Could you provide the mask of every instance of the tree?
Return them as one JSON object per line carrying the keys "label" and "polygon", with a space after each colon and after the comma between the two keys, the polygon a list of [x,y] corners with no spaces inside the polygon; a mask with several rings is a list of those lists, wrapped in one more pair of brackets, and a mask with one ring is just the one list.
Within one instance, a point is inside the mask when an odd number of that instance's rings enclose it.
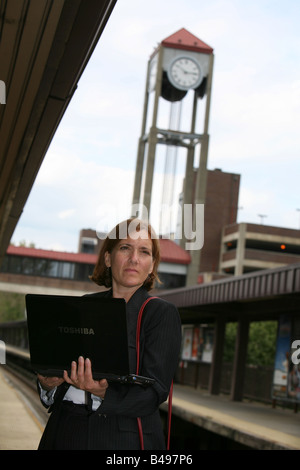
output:
{"label": "tree", "polygon": [[0,292],[0,323],[12,321],[24,320],[25,316],[25,298],[23,294],[3,292]]}
{"label": "tree", "polygon": [[[264,321],[260,322],[250,322],[247,358],[247,364],[262,366],[274,366],[274,361],[276,348],[277,326],[277,321]],[[225,345],[223,358],[225,362],[234,362],[235,344],[237,332],[237,323],[228,323],[226,327]]]}

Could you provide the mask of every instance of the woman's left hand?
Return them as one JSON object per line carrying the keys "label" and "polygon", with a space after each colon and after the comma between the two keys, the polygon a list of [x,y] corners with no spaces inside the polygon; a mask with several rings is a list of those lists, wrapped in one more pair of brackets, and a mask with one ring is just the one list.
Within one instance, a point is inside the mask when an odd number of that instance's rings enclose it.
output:
{"label": "woman's left hand", "polygon": [[72,362],[71,367],[70,378],[68,375],[67,371],[64,371],[64,380],[71,385],[75,387],[89,392],[104,399],[105,394],[108,387],[108,383],[106,379],[102,379],[98,381],[93,379],[92,371],[92,367],[90,359],[85,359],[81,356],[78,360],[78,367],[75,361]]}

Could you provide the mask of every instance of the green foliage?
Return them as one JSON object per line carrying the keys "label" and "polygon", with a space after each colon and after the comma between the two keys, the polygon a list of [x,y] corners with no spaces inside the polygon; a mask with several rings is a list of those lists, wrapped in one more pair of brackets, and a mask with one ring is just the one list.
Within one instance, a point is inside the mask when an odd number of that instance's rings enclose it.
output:
{"label": "green foliage", "polygon": [[0,323],[11,321],[23,320],[25,317],[25,297],[23,294],[3,292],[0,292]]}
{"label": "green foliage", "polygon": [[232,363],[234,359],[235,345],[236,338],[237,332],[237,323],[226,323],[225,343],[223,357],[224,362]]}
{"label": "green foliage", "polygon": [[[276,346],[277,328],[277,321],[266,321],[262,322],[250,322],[247,357],[247,364],[262,366],[273,366],[274,362]],[[226,327],[225,345],[224,352],[224,362],[233,362],[234,358],[236,336],[237,334],[237,323],[228,323]]]}
{"label": "green foliage", "polygon": [[247,363],[252,365],[273,366],[274,364],[276,348],[277,328],[277,321],[270,321],[268,322],[254,322],[250,324],[250,340],[248,346],[248,352]]}

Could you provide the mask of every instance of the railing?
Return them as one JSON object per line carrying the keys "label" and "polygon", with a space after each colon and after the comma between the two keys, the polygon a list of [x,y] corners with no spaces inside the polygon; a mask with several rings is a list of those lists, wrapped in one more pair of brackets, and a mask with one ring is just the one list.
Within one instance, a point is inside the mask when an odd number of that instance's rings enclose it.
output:
{"label": "railing", "polygon": [[[274,369],[272,367],[256,366],[246,365],[243,399],[246,398],[267,403],[272,403],[272,398],[271,394]],[[208,363],[192,361],[182,361],[176,373],[176,382],[184,385],[188,385],[195,388],[208,389],[209,384],[210,364]],[[220,392],[226,394],[230,394],[231,388],[232,369],[233,365],[230,363],[222,363],[221,383]]]}
{"label": "railing", "polygon": [[9,366],[17,370],[23,375],[29,376],[28,374],[33,377],[33,371],[30,362],[30,356],[28,348],[28,344],[27,321],[16,321],[14,322],[9,322],[0,324],[0,339],[5,343],[5,363]]}
{"label": "railing", "polygon": [[28,341],[27,324],[26,319],[22,321],[16,321],[12,322],[0,323],[0,339],[4,341],[6,345],[14,346],[28,351]]}
{"label": "railing", "polygon": [[[18,321],[0,324],[0,340],[4,341],[7,349],[7,363],[16,365],[26,371],[30,371],[30,358],[28,348],[27,321]],[[244,389],[244,398],[248,398],[260,401],[271,402],[271,390],[273,375],[273,368],[269,367],[260,367],[246,366],[245,382]],[[175,380],[178,383],[191,386],[197,388],[208,389],[210,369],[210,363],[191,361],[181,361],[176,373]],[[231,390],[232,364],[226,363],[222,363],[221,389],[221,393],[229,394]]]}

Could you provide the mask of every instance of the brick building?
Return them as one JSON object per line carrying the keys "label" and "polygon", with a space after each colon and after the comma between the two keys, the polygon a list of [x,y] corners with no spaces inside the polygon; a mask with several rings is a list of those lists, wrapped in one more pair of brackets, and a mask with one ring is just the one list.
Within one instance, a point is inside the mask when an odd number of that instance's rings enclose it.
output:
{"label": "brick building", "polygon": [[208,282],[229,275],[238,275],[263,269],[270,269],[300,262],[300,230],[258,224],[244,223],[237,223],[240,175],[224,172],[219,169],[207,170],[207,177],[206,196],[204,208],[204,244],[201,250],[198,283]]}
{"label": "brick building", "polygon": [[[276,268],[300,262],[300,230],[245,223],[237,223],[237,217],[240,175],[232,173],[227,173],[217,170],[208,171],[204,220],[204,245],[201,251],[198,279],[199,285],[219,278],[246,273],[263,269]],[[9,246],[0,271],[0,283],[15,283],[21,286],[27,284],[78,290],[94,290],[94,285],[89,280],[105,234],[97,234],[94,229],[82,229],[79,233],[78,253],[67,253],[23,247]],[[159,275],[162,282],[159,289],[171,289],[185,286],[188,268],[191,260],[189,253],[172,240],[160,238],[161,262],[159,268]]]}
{"label": "brick building", "polygon": [[199,273],[206,273],[205,276],[207,279],[211,275],[220,272],[219,265],[220,260],[221,240],[223,227],[236,222],[237,216],[240,179],[240,175],[232,173],[228,173],[224,172],[219,169],[212,170],[208,170],[207,175],[206,198],[204,208],[204,244],[201,252]]}

